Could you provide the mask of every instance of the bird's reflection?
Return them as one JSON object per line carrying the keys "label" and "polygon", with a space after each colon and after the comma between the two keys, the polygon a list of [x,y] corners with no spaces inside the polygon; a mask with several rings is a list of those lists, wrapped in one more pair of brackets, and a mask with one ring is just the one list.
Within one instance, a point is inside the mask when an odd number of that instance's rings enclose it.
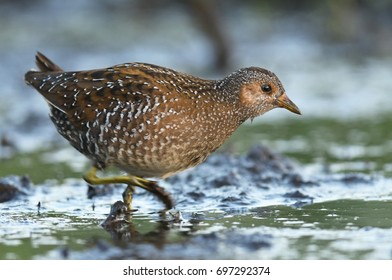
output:
{"label": "bird's reflection", "polygon": [[123,201],[116,201],[111,207],[110,213],[106,219],[101,225],[107,232],[109,232],[114,242],[137,243],[149,243],[154,245],[159,248],[163,247],[168,242],[168,236],[170,232],[177,232],[176,236],[179,238],[188,238],[190,232],[194,232],[196,230],[194,226],[200,221],[192,220],[184,225],[182,216],[180,212],[170,213],[160,213],[159,219],[150,219],[146,220],[136,216],[136,212],[129,212]]}

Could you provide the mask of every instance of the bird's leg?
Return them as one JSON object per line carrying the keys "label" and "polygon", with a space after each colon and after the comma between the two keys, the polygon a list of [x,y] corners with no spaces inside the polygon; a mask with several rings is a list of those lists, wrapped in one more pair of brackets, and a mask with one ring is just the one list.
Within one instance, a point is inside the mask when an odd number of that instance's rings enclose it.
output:
{"label": "bird's leg", "polygon": [[161,187],[154,181],[152,181],[139,177],[131,175],[120,176],[101,178],[97,177],[96,173],[98,168],[92,167],[86,174],[83,179],[88,183],[93,185],[104,184],[123,183],[128,185],[126,189],[123,194],[124,203],[126,204],[129,209],[131,209],[132,195],[134,190],[133,186],[140,187],[156,195],[165,205],[165,210],[170,210],[173,206],[173,202],[169,194]]}
{"label": "bird's leg", "polygon": [[165,191],[165,189],[159,186],[156,181],[153,181],[145,179],[140,177],[134,176],[129,176],[129,177],[134,185],[142,188],[152,193],[157,196],[163,202],[165,206],[165,210],[168,210],[173,208],[173,201],[169,193]]}

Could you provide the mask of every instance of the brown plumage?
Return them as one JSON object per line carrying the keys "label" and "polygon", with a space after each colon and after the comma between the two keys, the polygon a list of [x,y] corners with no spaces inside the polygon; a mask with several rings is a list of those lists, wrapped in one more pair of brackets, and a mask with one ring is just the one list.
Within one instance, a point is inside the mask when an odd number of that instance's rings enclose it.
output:
{"label": "brown plumage", "polygon": [[280,81],[273,72],[257,67],[243,68],[220,80],[210,80],[202,79],[166,68],[144,63],[127,63],[97,70],[65,72],[42,54],[36,53],[36,63],[40,71],[28,71],[25,76],[26,82],[40,92],[47,101],[51,111],[51,118],[59,133],[77,149],[93,161],[96,167],[103,168],[109,165],[114,165],[132,175],[139,177],[166,177],[201,163],[227,139],[238,126],[248,119],[252,119],[276,107],[283,107],[300,115],[299,109],[287,97]]}

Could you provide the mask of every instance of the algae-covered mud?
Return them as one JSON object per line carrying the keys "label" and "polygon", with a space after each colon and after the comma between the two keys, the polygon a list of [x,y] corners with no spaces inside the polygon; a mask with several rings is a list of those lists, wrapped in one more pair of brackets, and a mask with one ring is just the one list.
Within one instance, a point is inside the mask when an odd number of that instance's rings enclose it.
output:
{"label": "algae-covered mud", "polygon": [[[390,100],[392,85],[391,48],[385,48],[386,52],[371,53],[376,47],[388,46],[387,36],[383,36],[382,44],[377,44],[375,32],[366,32],[366,42],[350,41],[332,42],[325,38],[327,25],[310,24],[303,14],[271,16],[271,8],[254,3],[232,8],[234,1],[224,1],[226,6],[222,6],[222,27],[230,37],[230,63],[214,72],[213,56],[207,37],[178,5],[155,10],[133,4],[126,9],[115,1],[110,5],[56,1],[24,2],[19,5],[0,2],[0,42],[0,194],[0,259],[392,259],[392,104]],[[297,104],[303,114],[299,116],[277,109],[242,125],[223,146],[201,165],[159,182],[174,198],[175,208],[162,214],[163,205],[152,195],[138,188],[133,203],[135,211],[130,214],[124,213],[120,201],[125,185],[98,186],[93,191],[81,178],[91,164],[59,136],[49,119],[47,105],[37,93],[23,83],[23,74],[34,66],[34,52],[41,51],[67,70],[100,68],[124,62],[141,61],[165,66],[207,78],[220,78],[239,68],[253,65],[270,69],[278,75],[291,99]],[[101,176],[120,173],[115,169],[109,169]]]}

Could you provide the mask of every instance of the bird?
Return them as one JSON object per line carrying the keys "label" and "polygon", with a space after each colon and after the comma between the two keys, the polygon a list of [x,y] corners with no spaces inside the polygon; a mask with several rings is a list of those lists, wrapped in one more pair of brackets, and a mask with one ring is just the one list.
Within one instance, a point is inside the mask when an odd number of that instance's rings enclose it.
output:
{"label": "bird", "polygon": [[[140,187],[156,195],[165,206],[165,210],[173,209],[174,203],[170,194],[160,187],[155,179],[164,179],[201,163],[212,153],[221,146],[230,135],[246,120],[251,120],[275,108],[284,108],[296,114],[302,115],[299,108],[289,99],[281,82],[274,73],[266,69],[254,66],[240,69],[221,79],[206,79],[152,64],[136,62],[119,64],[111,67],[89,70],[65,71],[39,51],[35,57],[38,70],[30,70],[24,75],[25,82],[39,92],[47,102],[50,112],[49,116],[60,134],[76,149],[92,161],[92,167],[84,176],[84,180],[91,185],[121,183],[128,185],[122,195],[124,202],[130,212],[135,187]],[[110,166],[114,166],[127,174],[111,177],[98,177],[96,172]]]}

